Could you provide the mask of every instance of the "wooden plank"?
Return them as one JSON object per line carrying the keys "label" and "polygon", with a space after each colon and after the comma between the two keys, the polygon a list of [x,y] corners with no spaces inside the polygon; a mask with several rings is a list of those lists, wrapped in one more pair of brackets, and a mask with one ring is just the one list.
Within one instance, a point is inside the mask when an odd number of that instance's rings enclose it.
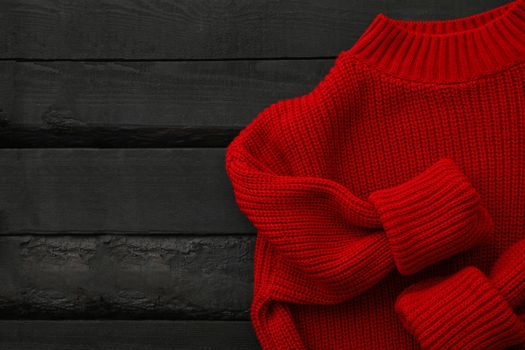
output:
{"label": "wooden plank", "polygon": [[50,235],[38,236],[0,236],[0,312],[3,318],[61,318],[163,319],[167,318],[195,319],[247,320],[252,296],[254,236],[117,236],[113,235],[77,236]]}
{"label": "wooden plank", "polygon": [[5,61],[0,63],[0,147],[225,147],[236,134],[266,106],[278,100],[304,94],[314,88],[334,63],[333,59],[315,60],[267,60],[188,62],[21,62]]}
{"label": "wooden plank", "polygon": [[51,233],[91,234],[95,233],[126,234],[144,233],[155,234],[205,234],[255,233],[255,229],[239,209],[235,201],[232,187],[225,170],[224,148],[141,149],[0,149],[0,167],[2,174],[0,185],[0,234]]}
{"label": "wooden plank", "polygon": [[383,12],[392,17],[411,19],[427,19],[450,18],[468,15],[503,4],[506,0],[458,1],[454,0],[391,0],[387,1],[343,0],[280,1],[260,0],[218,1],[199,0],[151,1],[121,0],[117,1],[105,0],[84,2],[49,0],[36,2],[31,0],[3,0],[0,5],[1,20],[0,43],[2,58],[54,59],[198,59],[312,57],[332,57],[351,46],[378,12]]}
{"label": "wooden plank", "polygon": [[33,320],[29,321],[9,320],[0,322],[0,348],[4,350],[116,350],[124,349],[129,350],[195,350],[199,349],[230,350],[250,350],[261,348],[249,321],[232,321],[228,322],[214,321],[67,321],[53,321]]}

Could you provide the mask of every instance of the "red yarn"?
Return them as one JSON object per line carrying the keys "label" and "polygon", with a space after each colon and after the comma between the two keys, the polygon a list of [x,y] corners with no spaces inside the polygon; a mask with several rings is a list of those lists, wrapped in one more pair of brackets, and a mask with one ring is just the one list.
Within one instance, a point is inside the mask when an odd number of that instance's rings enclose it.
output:
{"label": "red yarn", "polygon": [[525,300],[525,239],[510,247],[497,262],[489,278],[477,268],[470,266],[448,278],[437,278],[419,283],[408,288],[400,295],[395,306],[406,328],[415,335],[424,349],[504,349],[511,346],[525,343],[525,326],[513,309],[521,306]]}
{"label": "red yarn", "polygon": [[[329,72],[317,86],[307,94],[278,101],[264,108],[226,148],[225,166],[239,207],[257,230],[254,264],[254,282],[251,318],[254,329],[263,349],[416,349],[422,346],[395,310],[396,300],[403,290],[437,276],[447,276],[467,268],[479,284],[505,300],[505,291],[500,286],[513,278],[514,272],[497,281],[486,282],[481,276],[492,266],[503,251],[525,236],[525,107],[525,0],[516,0],[474,16],[442,21],[415,21],[392,19],[379,13],[352,48],[339,54]],[[505,338],[496,324],[490,321],[471,331],[478,335],[488,329]],[[465,327],[458,319],[458,333]]]}

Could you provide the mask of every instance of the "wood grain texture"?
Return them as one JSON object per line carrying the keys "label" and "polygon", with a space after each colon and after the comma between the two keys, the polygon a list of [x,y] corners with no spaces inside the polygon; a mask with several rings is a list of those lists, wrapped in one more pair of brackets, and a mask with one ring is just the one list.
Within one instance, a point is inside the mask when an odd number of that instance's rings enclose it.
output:
{"label": "wood grain texture", "polygon": [[505,0],[458,1],[454,0],[391,0],[387,1],[337,0],[279,1],[266,0],[212,1],[206,0],[146,1],[130,0],[70,1],[48,0],[36,2],[29,0],[3,0],[0,5],[2,15],[0,45],[2,58],[54,59],[210,59],[242,58],[332,57],[351,46],[378,12],[383,12],[393,17],[412,19],[427,19],[448,18],[466,15],[502,4]]}
{"label": "wood grain texture", "polygon": [[254,233],[255,229],[236,205],[232,187],[225,170],[225,150],[221,148],[139,149],[0,149],[0,167],[2,174],[0,185],[0,234],[57,233],[88,234],[99,233],[122,234],[237,234]]}
{"label": "wood grain texture", "polygon": [[334,63],[333,59],[318,60],[268,60],[189,62],[23,62],[5,61],[0,63],[0,147],[224,147],[250,121],[265,107],[279,100],[307,93],[322,79]]}
{"label": "wood grain texture", "polygon": [[153,350],[258,350],[260,346],[249,321],[232,321],[228,322],[220,321],[43,321],[34,320],[30,321],[0,321],[0,349],[5,350]]}
{"label": "wood grain texture", "polygon": [[255,236],[117,236],[109,235],[87,236],[33,236],[0,237],[0,318],[33,318],[56,319],[72,318],[153,319],[199,319],[248,320],[253,281],[253,252],[255,244]]}

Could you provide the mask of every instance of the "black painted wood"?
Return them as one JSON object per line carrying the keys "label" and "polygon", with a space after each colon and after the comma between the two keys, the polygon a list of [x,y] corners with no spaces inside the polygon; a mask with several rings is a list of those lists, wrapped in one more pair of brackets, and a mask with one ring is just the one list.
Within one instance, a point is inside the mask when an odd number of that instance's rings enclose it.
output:
{"label": "black painted wood", "polygon": [[[224,147],[257,113],[274,101],[307,93],[323,78],[339,53],[350,48],[379,11],[393,18],[418,19],[441,19],[465,16],[501,5],[508,0],[457,1],[453,0],[384,0],[372,2],[355,0],[291,1],[249,0],[233,1],[183,0],[166,1],[106,0],[82,2],[9,0],[0,1],[0,149],[0,319],[0,349],[259,349],[249,319],[255,230],[237,207],[224,168]],[[30,318],[85,320],[34,320]]]}
{"label": "black painted wood", "polygon": [[35,3],[29,0],[4,0],[0,4],[3,22],[0,33],[1,58],[50,59],[195,59],[264,58],[303,57],[332,57],[351,46],[378,12],[383,12],[392,17],[411,19],[429,19],[450,18],[472,14],[507,2],[503,0],[458,1],[454,0],[389,0],[373,1],[351,0],[282,1],[258,0],[222,1],[196,0],[154,1],[121,0],[117,1],[104,0],[83,2],[73,1],[64,2],[56,0]]}
{"label": "black painted wood", "polygon": [[319,60],[265,60],[186,62],[22,62],[7,61],[0,62],[0,147],[225,147],[234,136],[265,107],[277,100],[304,94],[313,88],[322,78],[333,64],[333,59]]}
{"label": "black painted wood", "polygon": [[0,185],[0,234],[37,234],[54,233],[89,234],[99,233],[122,234],[243,234],[256,232],[254,227],[240,211],[236,203],[231,185],[225,170],[224,148],[138,149],[112,149],[80,148],[76,149],[0,149],[0,167],[2,174]]}
{"label": "black painted wood", "polygon": [[103,235],[41,235],[37,236],[25,235],[21,236],[0,236],[0,318],[79,319],[189,319],[248,320],[253,281],[253,254],[255,243],[255,236],[228,235],[216,236],[189,235],[127,236]]}
{"label": "black painted wood", "polygon": [[228,322],[218,321],[93,321],[49,321],[29,320],[27,321],[0,321],[0,349],[5,350],[130,350],[240,350],[254,350],[261,349],[251,325],[248,321],[233,321]]}

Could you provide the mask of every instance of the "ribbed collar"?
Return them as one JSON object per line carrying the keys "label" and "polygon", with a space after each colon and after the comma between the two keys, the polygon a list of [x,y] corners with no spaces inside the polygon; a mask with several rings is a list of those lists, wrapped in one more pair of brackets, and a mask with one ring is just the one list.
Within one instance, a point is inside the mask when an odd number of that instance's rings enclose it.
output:
{"label": "ribbed collar", "polygon": [[469,16],[450,19],[424,21],[388,18],[383,12],[377,15],[348,52],[360,60],[394,76],[417,81],[441,83],[447,83],[471,80],[481,76],[497,72],[525,60],[525,0],[514,0],[498,7]]}

